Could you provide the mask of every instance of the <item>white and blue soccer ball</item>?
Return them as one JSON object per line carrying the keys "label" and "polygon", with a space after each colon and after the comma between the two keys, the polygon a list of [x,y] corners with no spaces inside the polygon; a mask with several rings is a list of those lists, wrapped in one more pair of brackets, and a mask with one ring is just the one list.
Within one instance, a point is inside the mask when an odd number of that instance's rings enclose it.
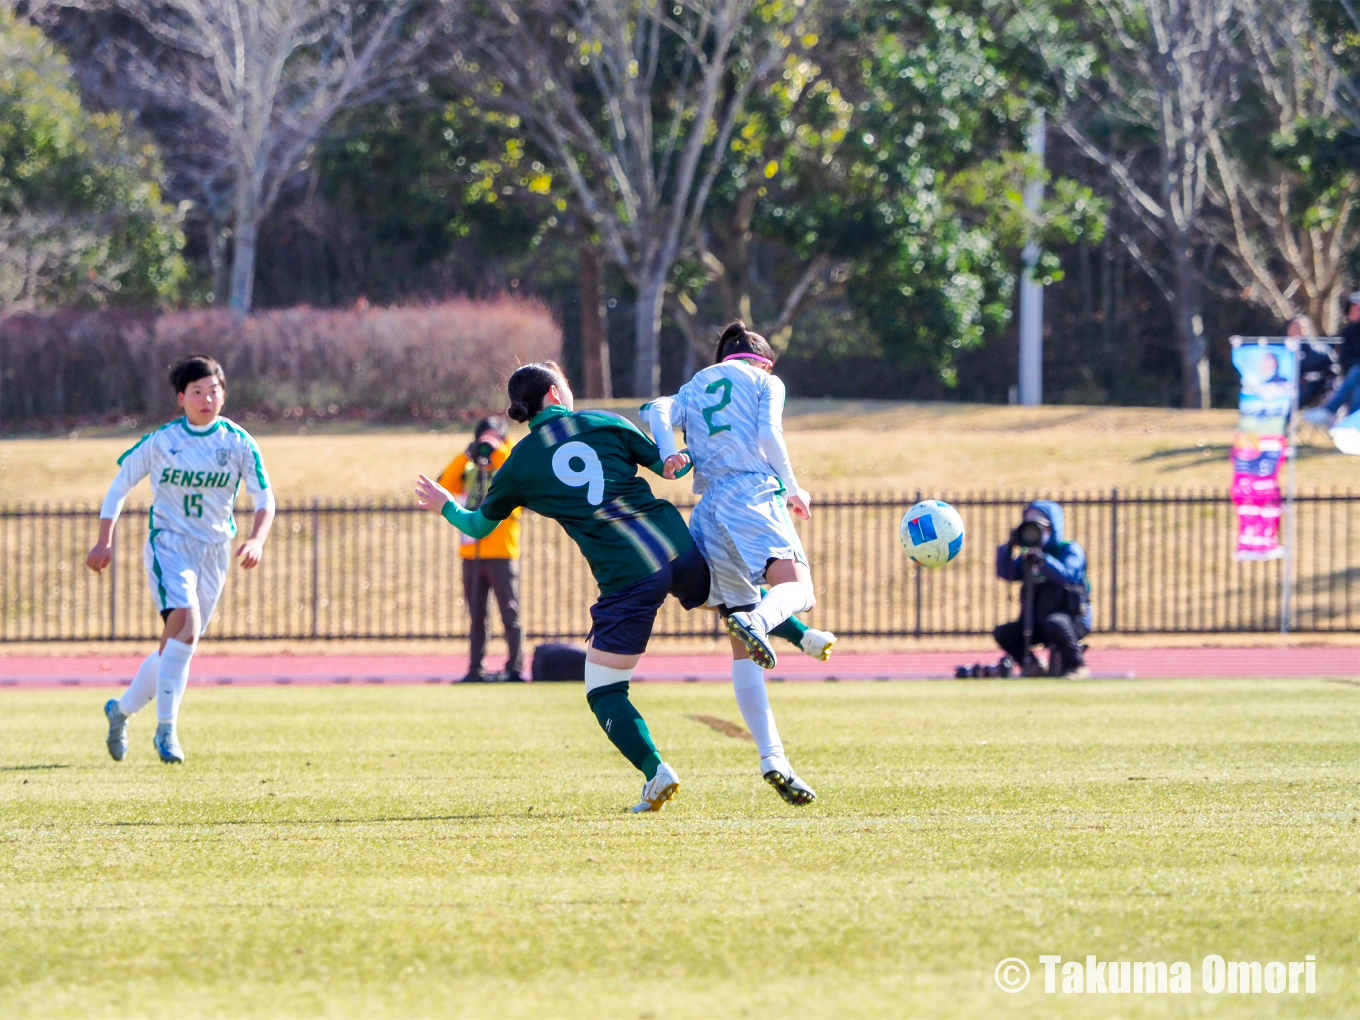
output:
{"label": "white and blue soccer ball", "polygon": [[911,508],[903,517],[900,527],[900,541],[909,558],[924,567],[933,568],[942,566],[956,558],[962,548],[965,530],[962,518],[952,506],[940,500],[924,500]]}

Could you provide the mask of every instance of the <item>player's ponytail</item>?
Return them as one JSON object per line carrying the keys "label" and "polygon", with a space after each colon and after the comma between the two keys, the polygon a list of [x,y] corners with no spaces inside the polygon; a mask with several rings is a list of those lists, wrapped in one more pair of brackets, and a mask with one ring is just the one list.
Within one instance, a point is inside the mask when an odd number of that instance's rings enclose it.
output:
{"label": "player's ponytail", "polygon": [[730,358],[743,355],[764,360],[772,366],[775,359],[774,351],[764,336],[748,330],[742,320],[736,319],[725,328],[718,341],[715,357],[715,364],[720,363]]}
{"label": "player's ponytail", "polygon": [[556,385],[560,391],[566,389],[565,377],[560,367],[553,360],[522,365],[510,376],[507,388],[510,402],[506,413],[514,421],[527,422],[542,410],[549,390]]}

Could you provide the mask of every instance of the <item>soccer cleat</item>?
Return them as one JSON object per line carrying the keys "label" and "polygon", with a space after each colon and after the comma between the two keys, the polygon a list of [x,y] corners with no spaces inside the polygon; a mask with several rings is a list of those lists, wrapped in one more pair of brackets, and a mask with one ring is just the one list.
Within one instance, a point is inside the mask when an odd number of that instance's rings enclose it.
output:
{"label": "soccer cleat", "polygon": [[170,764],[182,764],[185,757],[177,739],[175,724],[171,723],[158,723],[157,728],[153,741],[153,745],[162,762]]}
{"label": "soccer cleat", "polygon": [[808,655],[821,661],[828,661],[837,639],[833,633],[809,628],[803,635],[800,644],[801,649]]}
{"label": "soccer cleat", "polygon": [[633,813],[653,812],[661,810],[666,802],[672,798],[678,790],[679,778],[675,771],[668,765],[663,762],[652,779],[644,784],[641,801],[631,809]]}
{"label": "soccer cleat", "polygon": [[727,630],[731,636],[741,641],[745,646],[751,659],[766,670],[773,669],[777,664],[777,656],[766,635],[755,622],[748,612],[734,612],[729,615],[726,622]]}
{"label": "soccer cleat", "polygon": [[116,761],[122,761],[127,751],[127,726],[129,718],[121,712],[118,699],[109,699],[104,706],[104,710],[109,726],[106,744],[111,757]]}
{"label": "soccer cleat", "polygon": [[786,759],[762,758],[761,769],[763,777],[787,802],[796,806],[804,806],[816,800],[816,792],[801,780],[792,769]]}

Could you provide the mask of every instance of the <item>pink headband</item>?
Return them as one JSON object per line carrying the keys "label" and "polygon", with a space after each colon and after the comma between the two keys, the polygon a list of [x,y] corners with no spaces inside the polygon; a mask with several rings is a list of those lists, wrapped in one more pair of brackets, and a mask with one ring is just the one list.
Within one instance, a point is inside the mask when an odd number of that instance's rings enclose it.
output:
{"label": "pink headband", "polygon": [[753,361],[764,367],[772,367],[774,362],[769,359],[753,353],[734,353],[723,358],[724,363],[736,359],[745,359]]}

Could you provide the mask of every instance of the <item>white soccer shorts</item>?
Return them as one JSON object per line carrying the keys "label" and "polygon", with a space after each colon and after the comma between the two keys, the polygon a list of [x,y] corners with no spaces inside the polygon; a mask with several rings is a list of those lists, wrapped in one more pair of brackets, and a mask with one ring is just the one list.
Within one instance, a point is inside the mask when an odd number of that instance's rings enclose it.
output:
{"label": "white soccer shorts", "polygon": [[200,633],[206,631],[222,592],[231,559],[231,542],[204,542],[166,531],[157,531],[147,541],[144,557],[151,593],[159,611],[197,607],[200,621]]}
{"label": "white soccer shorts", "polygon": [[711,580],[708,606],[723,605],[731,608],[754,605],[760,601],[759,586],[765,582],[765,571],[770,560],[794,560],[807,564],[807,558],[785,503],[785,496],[776,478],[752,474],[729,476],[704,493],[691,515],[689,524],[692,535],[709,565]]}

